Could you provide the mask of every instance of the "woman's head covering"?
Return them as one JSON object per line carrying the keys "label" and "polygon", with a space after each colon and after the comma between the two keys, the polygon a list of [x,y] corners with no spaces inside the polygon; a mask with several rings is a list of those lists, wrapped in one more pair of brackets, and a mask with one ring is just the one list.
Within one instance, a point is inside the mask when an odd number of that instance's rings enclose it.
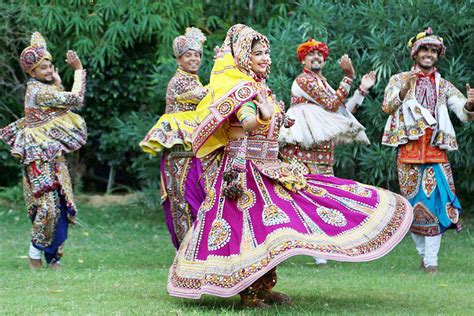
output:
{"label": "woman's head covering", "polygon": [[173,51],[176,58],[180,57],[189,50],[193,50],[198,51],[202,56],[203,48],[203,44],[206,40],[206,38],[200,29],[193,27],[188,27],[184,35],[181,35],[175,38],[173,42]]}
{"label": "woman's head covering", "polygon": [[20,63],[22,68],[25,72],[29,73],[35,69],[43,60],[52,60],[52,56],[49,52],[46,47],[46,43],[44,37],[38,32],[34,32],[31,37],[30,46],[26,47],[22,52],[20,56]]}
{"label": "woman's head covering", "polygon": [[417,53],[421,46],[425,46],[429,45],[436,46],[439,50],[439,58],[445,57],[446,48],[441,37],[434,35],[430,26],[424,32],[420,32],[414,37],[410,38],[408,44],[408,48],[411,49],[411,58],[414,59]]}
{"label": "woman's head covering", "polygon": [[303,61],[308,54],[313,51],[318,51],[322,53],[324,60],[326,60],[329,54],[329,49],[327,45],[325,43],[314,40],[310,37],[308,41],[301,44],[297,47],[297,52],[298,58],[300,62]]}
{"label": "woman's head covering", "polygon": [[269,74],[269,68],[265,74],[257,76],[251,69],[250,60],[252,44],[255,40],[269,46],[268,38],[242,23],[233,26],[228,30],[226,38],[218,53],[212,70],[208,87],[209,93],[201,101],[196,109],[199,125],[194,131],[192,144],[194,153],[198,157],[204,157],[217,149],[225,146],[228,141],[227,128],[226,129],[227,120],[241,105],[253,99],[260,89],[268,89],[260,79],[266,79]]}
{"label": "woman's head covering", "polygon": [[[202,158],[225,146],[228,142],[227,127],[229,117],[243,104],[253,99],[261,89],[267,89],[263,82],[257,82],[256,78],[250,68],[250,56],[253,39],[261,40],[268,45],[268,41],[266,37],[258,33],[249,27],[240,24],[230,27],[225,40],[216,57],[207,88],[209,92],[198,105],[195,111],[189,111],[165,115],[160,118],[154,129],[167,134],[169,130],[179,130],[182,136],[192,134],[192,141],[184,139],[185,149],[191,146],[197,158]],[[153,151],[159,151],[165,148],[171,148],[174,143],[170,142],[154,145]],[[195,124],[189,124],[194,120]]]}
{"label": "woman's head covering", "polygon": [[241,24],[236,24],[229,29],[225,40],[221,48],[222,53],[231,53],[234,58],[235,63],[238,68],[247,75],[255,79],[265,79],[269,77],[271,61],[265,73],[257,76],[251,69],[251,65],[250,58],[254,42],[258,42],[269,47],[270,45],[268,38],[264,35],[245,25]]}

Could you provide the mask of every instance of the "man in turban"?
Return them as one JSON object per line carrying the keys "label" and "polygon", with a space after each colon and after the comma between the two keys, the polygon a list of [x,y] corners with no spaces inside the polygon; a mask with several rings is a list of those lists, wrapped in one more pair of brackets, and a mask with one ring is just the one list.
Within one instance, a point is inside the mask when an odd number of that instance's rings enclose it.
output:
{"label": "man in turban", "polygon": [[64,155],[78,149],[86,143],[87,133],[85,121],[71,110],[81,108],[84,100],[86,73],[75,51],[67,51],[66,61],[74,71],[74,83],[71,92],[65,92],[61,84],[61,79],[52,62],[52,56],[47,49],[45,39],[36,31],[32,36],[30,45],[22,51],[20,58],[21,67],[30,77],[27,86],[25,100],[25,117],[0,129],[0,138],[11,146],[11,153],[20,160],[23,166],[23,177],[24,193],[28,214],[32,221],[31,240],[29,253],[30,267],[39,269],[42,265],[41,256],[43,252],[46,262],[51,269],[61,267],[60,262],[69,224],[74,224],[77,211],[74,201],[70,177]]}
{"label": "man in turban", "polygon": [[430,28],[410,39],[408,46],[411,51],[411,57],[415,64],[411,70],[392,76],[386,88],[382,110],[390,115],[385,127],[382,144],[398,148],[397,163],[399,182],[402,195],[408,199],[414,208],[414,221],[411,228],[412,236],[421,259],[421,267],[430,274],[438,271],[438,254],[440,247],[442,234],[448,229],[453,228],[461,229],[459,221],[461,206],[456,196],[451,168],[447,156],[447,151],[457,150],[458,146],[453,126],[449,117],[448,107],[463,123],[474,119],[474,90],[467,85],[467,98],[450,82],[442,78],[436,67],[438,59],[444,57],[446,49],[443,39],[433,34],[432,29]]}
{"label": "man in turban", "polygon": [[[355,72],[350,58],[346,55],[342,56],[339,63],[344,75],[336,91],[328,83],[322,72],[329,54],[329,47],[324,43],[310,39],[298,46],[297,51],[298,58],[303,66],[303,71],[293,82],[292,89],[291,106],[287,112],[288,116],[295,120],[295,124],[291,128],[282,130],[280,134],[281,152],[282,157],[289,161],[296,161],[305,168],[308,173],[329,175],[333,175],[334,155],[334,144],[355,142],[370,143],[364,132],[364,128],[355,118],[352,114],[363,101],[369,90],[375,82],[375,73],[371,72],[363,76],[360,86],[351,98],[347,99],[352,83],[355,77]],[[315,258],[317,264],[323,266],[327,265],[327,260]]]}
{"label": "man in turban", "polygon": [[[166,144],[161,161],[161,198],[166,217],[167,226],[174,246],[178,249],[184,237],[190,228],[196,217],[197,211],[205,196],[205,188],[208,182],[207,174],[212,174],[214,166],[211,160],[201,160],[194,157],[192,152],[189,148],[185,148],[185,139],[191,139],[191,135],[186,135],[186,130],[171,127],[168,123],[162,124],[158,122],[148,133],[145,138],[140,144],[144,151],[153,155],[162,150],[160,144]],[[166,114],[162,116],[162,121],[168,115],[175,114],[179,117],[189,111],[193,111],[201,100],[207,95],[207,90],[201,83],[197,73],[200,68],[203,50],[203,44],[207,37],[198,28],[192,27],[186,29],[185,35],[180,35],[173,40],[173,51],[179,68],[168,84],[166,96]],[[195,127],[193,120],[183,120],[192,131]],[[204,170],[206,175],[202,175]]]}

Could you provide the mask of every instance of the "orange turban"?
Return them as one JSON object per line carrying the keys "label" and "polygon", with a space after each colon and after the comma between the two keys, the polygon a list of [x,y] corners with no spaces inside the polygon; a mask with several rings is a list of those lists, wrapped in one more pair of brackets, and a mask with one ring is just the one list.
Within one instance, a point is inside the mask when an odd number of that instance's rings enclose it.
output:
{"label": "orange turban", "polygon": [[298,60],[303,61],[306,56],[311,52],[316,50],[322,53],[324,60],[326,60],[328,55],[329,55],[329,49],[327,45],[325,43],[313,40],[311,37],[307,42],[303,43],[298,46],[297,50]]}

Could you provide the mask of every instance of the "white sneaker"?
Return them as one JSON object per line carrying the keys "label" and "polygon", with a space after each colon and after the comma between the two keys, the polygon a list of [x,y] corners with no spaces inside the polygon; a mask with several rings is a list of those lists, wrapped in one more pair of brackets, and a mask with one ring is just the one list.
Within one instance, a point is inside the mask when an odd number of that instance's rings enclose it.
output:
{"label": "white sneaker", "polygon": [[321,267],[327,266],[328,261],[327,260],[327,259],[320,258],[316,257],[314,257],[315,264]]}

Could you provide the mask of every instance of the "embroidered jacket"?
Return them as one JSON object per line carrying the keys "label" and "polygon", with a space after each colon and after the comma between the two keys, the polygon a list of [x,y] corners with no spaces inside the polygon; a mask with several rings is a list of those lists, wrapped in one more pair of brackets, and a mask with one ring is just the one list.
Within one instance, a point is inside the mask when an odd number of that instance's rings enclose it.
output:
{"label": "embroidered jacket", "polygon": [[174,151],[191,151],[191,143],[192,131],[197,127],[196,118],[194,111],[199,103],[207,95],[207,89],[203,87],[197,75],[191,74],[179,69],[178,69],[168,84],[166,98],[166,114],[162,115],[159,120],[150,130],[145,137],[139,144],[145,152],[155,155],[165,147],[170,149],[174,147]]}
{"label": "embroidered jacket", "polygon": [[[467,100],[459,90],[450,82],[442,78],[438,72],[434,73],[435,89],[435,104],[434,108],[423,106],[420,102],[425,103],[425,100],[417,100],[417,94],[419,99],[422,93],[415,93],[421,88],[418,80],[415,85],[415,89],[410,90],[407,94],[403,102],[399,99],[399,94],[403,84],[408,78],[410,72],[405,72],[392,76],[386,88],[384,99],[382,106],[382,110],[390,115],[387,121],[383,135],[382,144],[389,146],[396,147],[407,143],[412,140],[417,140],[423,136],[427,127],[433,130],[432,136],[430,141],[432,145],[444,150],[452,151],[458,148],[454,129],[448,113],[448,108],[455,113],[462,122],[466,122],[474,118],[474,112],[468,112],[465,107]],[[434,99],[428,94],[424,94],[423,98]]]}
{"label": "embroidered jacket", "polygon": [[28,83],[25,98],[25,117],[14,122],[0,130],[0,138],[10,145],[12,155],[20,159],[22,163],[28,164],[34,161],[51,161],[61,154],[77,150],[86,143],[87,131],[84,119],[70,110],[82,108],[84,100],[86,74],[86,70],[76,70],[74,76],[74,83],[71,92],[66,92],[56,85],[44,83],[32,78]]}
{"label": "embroidered jacket", "polygon": [[[280,133],[279,140],[283,147],[288,144],[292,144],[310,151],[314,151],[316,146],[329,142],[336,144],[340,144],[358,142],[369,144],[370,143],[364,131],[365,129],[351,113],[355,110],[356,106],[362,104],[364,96],[357,90],[351,98],[346,99],[353,80],[345,76],[342,80],[337,90],[333,89],[324,78],[304,68],[304,72],[299,75],[293,82],[291,90],[292,95],[291,100],[291,105],[287,112],[288,116],[295,120],[295,124],[291,128],[282,130]],[[307,157],[313,155],[310,153],[304,153]],[[315,155],[319,156],[319,152]]]}
{"label": "embroidered jacket", "polygon": [[191,74],[180,69],[176,69],[178,70],[168,84],[166,98],[166,112],[167,114],[185,111],[193,111],[202,98],[206,95],[207,91],[201,83],[198,76],[194,74]]}
{"label": "embroidered jacket", "polygon": [[346,98],[350,90],[352,83],[352,79],[345,76],[341,81],[337,90],[335,90],[329,85],[325,79],[308,70],[305,69],[294,81],[292,87],[291,105],[294,105],[302,103],[313,103],[318,105],[329,111],[335,112],[344,104],[349,112],[353,112],[356,106],[362,104],[364,98],[357,89],[353,97],[346,101]]}

